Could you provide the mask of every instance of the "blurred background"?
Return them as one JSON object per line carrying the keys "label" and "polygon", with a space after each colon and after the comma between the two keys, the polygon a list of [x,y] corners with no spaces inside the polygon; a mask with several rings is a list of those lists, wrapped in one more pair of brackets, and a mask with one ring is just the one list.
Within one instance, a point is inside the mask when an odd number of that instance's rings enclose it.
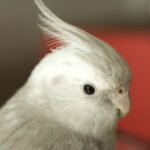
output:
{"label": "blurred background", "polygon": [[[60,0],[43,0],[52,11],[64,20],[82,28],[102,39],[117,49],[126,60],[131,68],[133,73],[133,78],[131,87],[132,107],[131,111],[128,116],[119,123],[118,132],[118,142],[117,147],[121,150],[132,150],[136,149],[143,150],[150,150],[150,0]],[[25,82],[31,71],[38,62],[41,55],[42,47],[41,49],[40,31],[36,25],[38,21],[37,17],[38,11],[33,1],[31,0],[0,0],[0,106]]]}

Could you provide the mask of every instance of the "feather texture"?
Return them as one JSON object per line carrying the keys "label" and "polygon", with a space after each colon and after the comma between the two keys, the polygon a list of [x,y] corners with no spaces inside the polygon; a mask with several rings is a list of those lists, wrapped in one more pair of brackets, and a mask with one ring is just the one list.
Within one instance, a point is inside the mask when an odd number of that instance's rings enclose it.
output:
{"label": "feather texture", "polygon": [[[87,43],[92,42],[94,43],[95,38],[93,36],[83,30],[76,27],[72,25],[65,22],[59,18],[50,10],[49,10],[43,2],[42,0],[34,0],[41,13],[41,14],[38,15],[41,23],[38,25],[40,28],[44,36],[44,39],[46,39],[46,46],[51,50],[55,49],[60,46],[66,46],[68,45],[72,47],[76,47],[77,48],[80,44],[80,49],[83,45],[85,51],[89,49],[87,49],[85,48],[87,44]],[[53,49],[53,45],[55,45],[54,47]],[[94,40],[92,39],[94,38]]]}

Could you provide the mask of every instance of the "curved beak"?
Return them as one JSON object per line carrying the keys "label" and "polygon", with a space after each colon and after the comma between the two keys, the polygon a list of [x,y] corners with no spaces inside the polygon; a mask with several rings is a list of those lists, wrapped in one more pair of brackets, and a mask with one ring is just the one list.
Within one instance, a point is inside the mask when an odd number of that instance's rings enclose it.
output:
{"label": "curved beak", "polygon": [[114,99],[113,98],[113,103],[114,103],[117,109],[117,111],[119,118],[122,118],[126,116],[130,110],[130,98],[129,93],[127,93],[123,95]]}

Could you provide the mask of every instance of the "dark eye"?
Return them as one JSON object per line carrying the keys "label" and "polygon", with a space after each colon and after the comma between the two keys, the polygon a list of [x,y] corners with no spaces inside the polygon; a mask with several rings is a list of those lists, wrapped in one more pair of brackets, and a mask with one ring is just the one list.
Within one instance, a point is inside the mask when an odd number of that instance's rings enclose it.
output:
{"label": "dark eye", "polygon": [[93,95],[95,93],[95,89],[92,85],[86,84],[85,84],[83,88],[84,92],[89,95]]}

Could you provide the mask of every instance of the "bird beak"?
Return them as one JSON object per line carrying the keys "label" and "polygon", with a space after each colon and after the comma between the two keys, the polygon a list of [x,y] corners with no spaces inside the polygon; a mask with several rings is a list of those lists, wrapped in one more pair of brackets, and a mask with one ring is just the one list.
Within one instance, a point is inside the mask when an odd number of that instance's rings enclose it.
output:
{"label": "bird beak", "polygon": [[117,112],[120,119],[121,118],[125,117],[128,113],[130,109],[130,98],[129,93],[127,93],[123,95],[114,99],[113,98],[113,102],[117,108]]}

